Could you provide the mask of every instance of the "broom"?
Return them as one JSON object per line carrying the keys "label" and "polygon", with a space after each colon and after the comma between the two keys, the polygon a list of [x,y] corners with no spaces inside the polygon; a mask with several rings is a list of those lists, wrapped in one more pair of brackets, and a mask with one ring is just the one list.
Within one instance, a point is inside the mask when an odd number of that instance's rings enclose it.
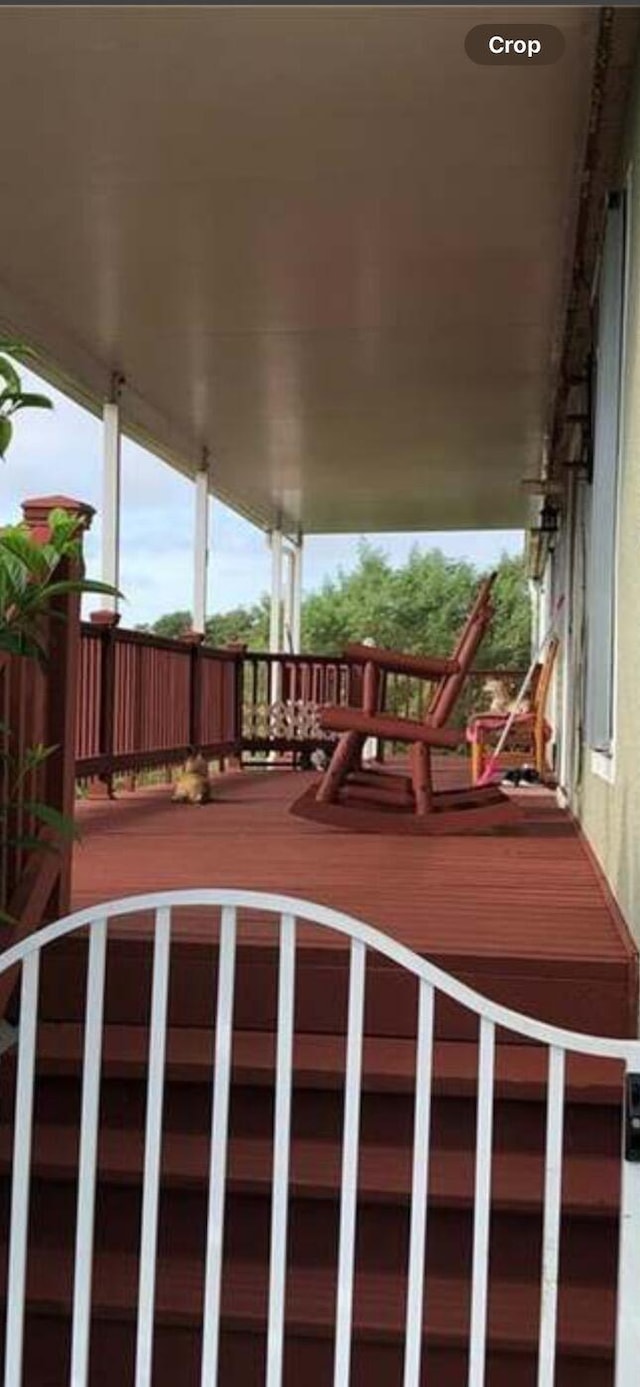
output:
{"label": "broom", "polygon": [[519,707],[528,690],[537,667],[549,642],[556,633],[558,618],[564,604],[565,598],[563,593],[555,604],[551,620],[547,629],[536,650],[530,665],[524,678],[496,746],[488,760],[484,770],[478,780],[477,784],[483,786],[492,782],[497,775],[499,758],[518,713]]}

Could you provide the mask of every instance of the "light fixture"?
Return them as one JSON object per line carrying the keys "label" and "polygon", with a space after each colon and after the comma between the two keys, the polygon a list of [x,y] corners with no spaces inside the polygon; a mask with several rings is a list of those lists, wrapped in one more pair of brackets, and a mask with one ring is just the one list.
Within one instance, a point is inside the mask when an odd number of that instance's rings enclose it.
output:
{"label": "light fixture", "polygon": [[546,565],[547,557],[553,548],[559,529],[559,510],[546,495],[538,519],[538,524],[530,528],[527,535],[526,568],[528,577],[534,581],[538,581],[542,578]]}
{"label": "light fixture", "polygon": [[548,537],[555,536],[559,528],[559,512],[557,507],[546,497],[540,515],[538,528],[540,532]]}

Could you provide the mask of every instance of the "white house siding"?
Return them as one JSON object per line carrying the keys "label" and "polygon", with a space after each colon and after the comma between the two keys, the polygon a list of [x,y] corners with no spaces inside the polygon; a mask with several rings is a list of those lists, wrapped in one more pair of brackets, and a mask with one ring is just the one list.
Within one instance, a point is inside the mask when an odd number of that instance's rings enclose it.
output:
{"label": "white house siding", "polygon": [[629,926],[640,946],[640,73],[638,69],[628,130],[625,162],[628,178],[627,288],[621,426],[615,616],[614,741],[612,758],[596,757],[582,741],[576,805],[585,833],[602,867]]}

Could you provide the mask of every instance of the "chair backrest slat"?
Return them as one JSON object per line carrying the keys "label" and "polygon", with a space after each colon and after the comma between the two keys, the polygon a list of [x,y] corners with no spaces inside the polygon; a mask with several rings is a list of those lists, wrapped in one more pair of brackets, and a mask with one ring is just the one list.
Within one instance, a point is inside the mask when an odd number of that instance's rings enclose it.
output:
{"label": "chair backrest slat", "polygon": [[489,604],[490,595],[497,575],[493,571],[480,585],[472,606],[458,637],[451,657],[459,662],[460,668],[456,673],[443,676],[436,685],[426,712],[425,721],[432,726],[441,726],[448,720],[493,612]]}
{"label": "chair backrest slat", "polygon": [[544,661],[541,665],[538,679],[536,683],[533,701],[533,710],[536,716],[536,720],[541,723],[544,719],[551,680],[559,644],[559,637],[553,637],[549,642]]}

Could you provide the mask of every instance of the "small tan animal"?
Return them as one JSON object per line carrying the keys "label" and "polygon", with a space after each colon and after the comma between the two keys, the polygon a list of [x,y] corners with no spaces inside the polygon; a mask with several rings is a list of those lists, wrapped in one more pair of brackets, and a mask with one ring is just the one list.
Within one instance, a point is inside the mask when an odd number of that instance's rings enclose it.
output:
{"label": "small tan animal", "polygon": [[198,752],[193,752],[187,759],[176,780],[172,797],[173,802],[191,803],[201,805],[208,802],[210,798],[210,787],[207,762]]}
{"label": "small tan animal", "polygon": [[497,715],[506,715],[514,711],[521,712],[530,712],[530,700],[526,697],[518,701],[512,697],[512,693],[503,679],[495,678],[488,678],[483,685],[483,691],[489,700],[488,714]]}

